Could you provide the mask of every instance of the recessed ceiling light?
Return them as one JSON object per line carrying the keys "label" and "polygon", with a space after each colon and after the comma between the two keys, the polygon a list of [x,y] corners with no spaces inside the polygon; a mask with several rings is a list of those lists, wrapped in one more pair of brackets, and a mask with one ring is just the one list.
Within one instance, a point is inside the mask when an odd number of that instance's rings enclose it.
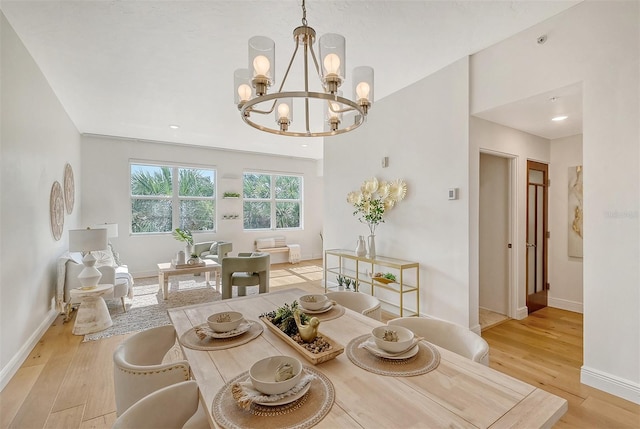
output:
{"label": "recessed ceiling light", "polygon": [[562,115],[561,116],[557,116],[552,118],[552,121],[562,121],[568,118],[568,116]]}
{"label": "recessed ceiling light", "polygon": [[301,147],[308,147],[308,144],[301,144]]}
{"label": "recessed ceiling light", "polygon": [[171,124],[173,125],[169,125],[169,129],[170,128],[175,130],[180,128],[180,126],[179,125]]}

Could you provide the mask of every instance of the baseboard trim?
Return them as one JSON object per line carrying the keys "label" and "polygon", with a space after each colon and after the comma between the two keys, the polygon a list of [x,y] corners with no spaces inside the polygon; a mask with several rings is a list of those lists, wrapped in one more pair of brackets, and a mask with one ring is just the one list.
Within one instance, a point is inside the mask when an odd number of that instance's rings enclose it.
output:
{"label": "baseboard trim", "polygon": [[583,314],[583,303],[580,302],[551,297],[548,297],[548,306],[565,310],[579,313]]}
{"label": "baseboard trim", "polygon": [[479,335],[481,335],[481,328],[480,324],[478,324],[470,328],[470,330]]}
{"label": "baseboard trim", "polygon": [[46,332],[58,315],[58,313],[55,309],[51,309],[43,321],[38,328],[29,338],[12,358],[5,367],[0,370],[0,392],[4,389],[11,379],[17,372],[21,366],[26,360],[33,349]]}
{"label": "baseboard trim", "polygon": [[524,318],[528,317],[528,307],[524,306],[517,309],[515,319],[520,320],[524,319]]}
{"label": "baseboard trim", "polygon": [[640,404],[640,384],[621,378],[617,376],[600,371],[593,368],[582,366],[581,369],[581,383],[588,385],[595,388],[638,404]]}

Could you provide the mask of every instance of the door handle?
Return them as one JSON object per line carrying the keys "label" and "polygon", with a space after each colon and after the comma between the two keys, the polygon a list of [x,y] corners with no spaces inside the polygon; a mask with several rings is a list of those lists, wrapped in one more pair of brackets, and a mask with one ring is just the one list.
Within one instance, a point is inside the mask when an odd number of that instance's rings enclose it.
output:
{"label": "door handle", "polygon": [[536,244],[528,243],[526,243],[526,246],[527,248],[536,247]]}

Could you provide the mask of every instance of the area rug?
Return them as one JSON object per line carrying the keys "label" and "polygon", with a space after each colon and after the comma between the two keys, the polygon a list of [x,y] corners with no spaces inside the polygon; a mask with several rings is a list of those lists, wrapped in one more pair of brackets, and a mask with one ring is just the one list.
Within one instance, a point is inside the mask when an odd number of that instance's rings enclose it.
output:
{"label": "area rug", "polygon": [[135,280],[133,301],[125,298],[127,312],[123,311],[121,300],[106,300],[114,324],[108,329],[85,336],[83,342],[92,341],[170,324],[167,310],[171,308],[220,300],[221,294],[205,283],[204,276],[184,275],[182,276],[172,276],[170,280],[169,299],[165,301],[162,297],[162,291],[157,277],[140,278]]}

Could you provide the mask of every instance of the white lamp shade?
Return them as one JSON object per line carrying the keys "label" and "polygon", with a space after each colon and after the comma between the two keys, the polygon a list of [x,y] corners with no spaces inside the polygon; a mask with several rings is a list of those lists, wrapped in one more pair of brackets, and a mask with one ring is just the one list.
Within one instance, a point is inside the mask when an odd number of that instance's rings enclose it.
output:
{"label": "white lamp shade", "polygon": [[101,224],[95,225],[92,227],[95,229],[106,229],[108,238],[117,238],[118,236],[118,224],[116,223],[103,223],[105,224]]}
{"label": "white lamp shade", "polygon": [[107,236],[107,229],[103,228],[97,229],[88,229],[74,230],[69,230],[69,251],[74,252],[89,252],[93,250],[102,250],[107,249],[108,245]]}

